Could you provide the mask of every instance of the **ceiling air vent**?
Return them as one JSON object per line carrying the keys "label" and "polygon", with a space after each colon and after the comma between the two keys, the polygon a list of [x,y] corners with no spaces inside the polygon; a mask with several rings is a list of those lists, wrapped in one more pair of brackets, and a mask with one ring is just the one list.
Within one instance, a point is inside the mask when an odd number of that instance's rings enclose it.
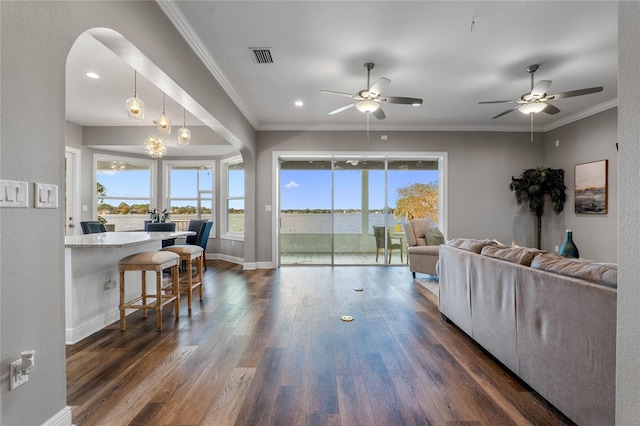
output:
{"label": "ceiling air vent", "polygon": [[273,60],[270,48],[250,48],[250,49],[254,62],[260,64],[272,64]]}

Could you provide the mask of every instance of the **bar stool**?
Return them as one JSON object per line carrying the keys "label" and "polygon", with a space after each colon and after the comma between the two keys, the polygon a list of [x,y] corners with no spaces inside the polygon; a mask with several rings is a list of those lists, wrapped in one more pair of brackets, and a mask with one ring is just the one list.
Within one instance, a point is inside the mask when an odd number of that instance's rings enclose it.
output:
{"label": "bar stool", "polygon": [[[141,309],[143,318],[147,318],[147,309],[156,309],[158,331],[162,331],[162,309],[164,305],[174,302],[176,319],[179,315],[179,290],[178,273],[179,255],[165,251],[143,252],[125,257],[119,261],[120,287],[120,327],[122,331],[126,330],[126,318],[125,309]],[[125,302],[125,271],[141,271],[142,278],[141,296]],[[156,271],[156,294],[146,294],[146,271]],[[167,268],[171,268],[171,276],[172,282],[171,286],[163,287],[162,271]],[[147,297],[155,300],[147,303]]]}
{"label": "bar stool", "polygon": [[[203,301],[203,264],[204,250],[202,247],[195,245],[173,245],[161,249],[161,251],[171,252],[179,255],[181,263],[186,262],[187,283],[188,305],[189,312],[191,312],[192,302],[192,293],[194,288],[199,287],[199,292],[200,300]],[[197,274],[196,281],[193,280],[192,273],[192,263],[194,259],[196,262]]]}

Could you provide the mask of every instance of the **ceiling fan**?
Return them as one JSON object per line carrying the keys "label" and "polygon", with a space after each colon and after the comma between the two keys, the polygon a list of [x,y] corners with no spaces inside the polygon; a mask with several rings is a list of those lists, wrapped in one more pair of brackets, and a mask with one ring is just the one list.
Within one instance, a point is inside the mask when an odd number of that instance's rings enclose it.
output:
{"label": "ceiling fan", "polygon": [[399,97],[387,96],[381,96],[382,91],[389,85],[390,80],[384,77],[380,78],[372,85],[370,85],[370,72],[374,67],[374,63],[365,63],[364,66],[367,70],[367,88],[359,91],[355,94],[341,92],[322,90],[321,93],[334,94],[349,97],[357,101],[341,107],[328,113],[330,115],[339,113],[353,107],[364,113],[372,113],[377,119],[381,120],[387,117],[379,105],[382,103],[408,104],[409,105],[418,106],[422,104],[423,100],[418,98]]}
{"label": "ceiling fan", "polygon": [[557,107],[547,102],[557,99],[585,95],[602,91],[604,87],[595,87],[563,92],[551,95],[547,94],[552,81],[548,80],[541,80],[534,87],[534,73],[540,67],[536,63],[527,67],[525,70],[531,74],[531,92],[525,93],[517,99],[513,100],[489,101],[479,102],[479,104],[508,103],[513,103],[518,104],[511,108],[493,117],[493,119],[503,116],[513,111],[518,110],[525,114],[534,114],[540,112],[544,112],[548,114],[555,114],[561,111]]}

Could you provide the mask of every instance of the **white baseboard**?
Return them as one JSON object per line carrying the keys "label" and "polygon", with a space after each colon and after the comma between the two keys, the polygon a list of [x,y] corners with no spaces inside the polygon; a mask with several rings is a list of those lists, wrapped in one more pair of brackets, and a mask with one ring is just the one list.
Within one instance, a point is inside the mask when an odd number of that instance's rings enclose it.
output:
{"label": "white baseboard", "polygon": [[42,426],[72,426],[72,411],[70,406],[67,406],[61,410],[56,414],[45,422]]}
{"label": "white baseboard", "polygon": [[74,344],[96,332],[102,330],[108,325],[118,320],[120,314],[119,307],[75,328],[65,328],[65,342],[67,345]]}
{"label": "white baseboard", "polygon": [[276,267],[273,262],[244,262],[243,258],[236,257],[218,253],[208,255],[208,259],[213,259],[222,260],[233,263],[238,264],[243,266],[243,270],[269,269],[275,269]]}
{"label": "white baseboard", "polygon": [[276,265],[272,262],[258,262],[254,265],[256,265],[257,269],[276,269]]}

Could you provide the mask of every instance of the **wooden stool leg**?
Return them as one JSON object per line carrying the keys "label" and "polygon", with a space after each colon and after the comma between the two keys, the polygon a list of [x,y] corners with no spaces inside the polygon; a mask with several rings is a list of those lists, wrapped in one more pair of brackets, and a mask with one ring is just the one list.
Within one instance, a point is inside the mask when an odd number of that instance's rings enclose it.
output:
{"label": "wooden stool leg", "polygon": [[180,319],[179,318],[180,290],[179,285],[180,287],[179,280],[179,265],[177,264],[171,268],[171,273],[173,284],[173,294],[175,297],[174,305],[175,307],[175,312],[176,320]]}
{"label": "wooden stool leg", "polygon": [[200,256],[196,259],[196,265],[198,272],[198,278],[200,282],[199,293],[200,299],[202,302],[203,298],[203,289],[204,285],[203,276],[203,258],[204,257]]}
{"label": "wooden stool leg", "polygon": [[188,301],[188,308],[190,314],[192,307],[192,293],[193,287],[192,268],[192,264],[191,255],[187,260],[187,289],[188,295],[187,293]]}
{"label": "wooden stool leg", "polygon": [[125,303],[125,285],[124,278],[125,273],[122,269],[120,272],[120,330],[125,332],[126,328],[126,318],[124,305]]}
{"label": "wooden stool leg", "polygon": [[157,330],[160,331],[162,330],[162,270],[158,270],[160,271],[156,271],[156,303],[155,310],[156,308],[157,326]]}
{"label": "wooden stool leg", "polygon": [[[146,279],[146,271],[142,271],[141,274],[142,274],[141,295],[142,304],[146,306],[147,304],[147,300]],[[147,308],[145,307],[143,308],[142,309],[142,316],[143,318],[147,318]]]}

